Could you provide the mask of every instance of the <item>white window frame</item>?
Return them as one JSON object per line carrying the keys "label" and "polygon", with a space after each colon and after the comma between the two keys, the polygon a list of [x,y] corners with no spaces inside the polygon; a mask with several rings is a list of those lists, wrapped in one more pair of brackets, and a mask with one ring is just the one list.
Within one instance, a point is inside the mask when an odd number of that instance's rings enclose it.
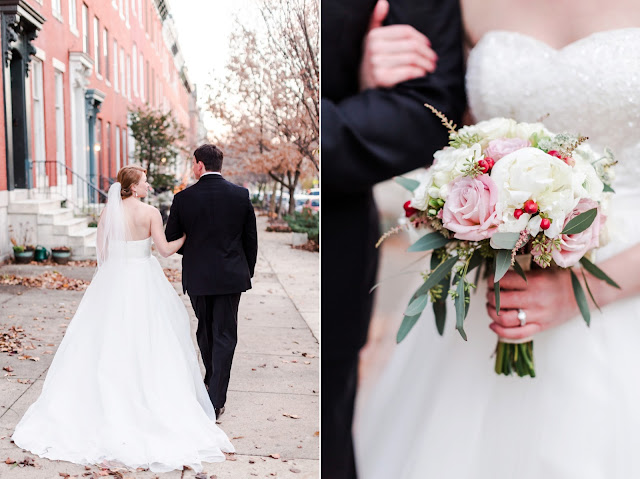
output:
{"label": "white window frame", "polygon": [[131,59],[130,55],[127,54],[126,65],[126,83],[127,97],[130,101],[131,99]]}
{"label": "white window frame", "polygon": [[44,95],[43,76],[44,63],[41,59],[34,57],[32,69],[32,89],[33,111],[33,122],[34,154],[33,158],[36,163],[36,186],[49,186],[49,181],[46,172],[45,164],[41,162],[46,161],[46,139],[44,109]]}
{"label": "white window frame", "polygon": [[132,50],[132,75],[133,91],[134,97],[138,98],[138,58],[137,47],[135,43],[133,43]]}
{"label": "white window frame", "polygon": [[119,12],[121,19],[125,20],[124,11],[124,0],[119,0]]}
{"label": "white window frame", "polygon": [[123,96],[126,96],[126,82],[125,59],[125,54],[124,49],[125,48],[121,47],[120,54],[120,86],[121,92]]}
{"label": "white window frame", "polygon": [[140,60],[139,65],[140,73],[139,77],[140,85],[140,94],[141,98],[143,101],[147,98],[145,97],[144,78],[144,58],[142,53],[140,53]]}
{"label": "white window frame", "polygon": [[82,36],[82,50],[85,54],[89,55],[89,16],[88,9],[87,5],[83,1],[82,8],[82,29],[83,27]]}
{"label": "white window frame", "polygon": [[77,13],[77,0],[69,0],[69,22],[70,30],[74,35],[78,36],[79,34],[78,30]]}
{"label": "white window frame", "polygon": [[93,24],[93,28],[94,32],[93,39],[93,53],[95,65],[95,70],[96,76],[100,79],[102,79],[101,71],[100,50],[100,23],[98,17],[94,15]]}
{"label": "white window frame", "polygon": [[125,165],[129,164],[128,158],[127,141],[127,128],[123,127],[121,130],[122,139],[121,140],[123,156],[123,165]]}
{"label": "white window frame", "polygon": [[103,53],[105,68],[105,81],[110,85],[110,67],[109,62],[110,58],[109,51],[109,38],[108,29],[104,28],[103,31],[103,38],[102,42],[103,46]]}
{"label": "white window frame", "polygon": [[119,93],[119,80],[118,65],[119,59],[118,61],[119,55],[118,44],[116,39],[114,37],[113,44],[113,80],[114,90]]}
{"label": "white window frame", "polygon": [[61,7],[61,0],[52,0],[52,13],[55,18],[62,22],[63,22]]}
{"label": "white window frame", "polygon": [[56,68],[54,72],[55,104],[56,143],[56,160],[59,162],[64,164],[66,162],[65,119],[64,94],[64,73]]}
{"label": "white window frame", "polygon": [[120,140],[120,130],[119,126],[116,125],[116,140],[115,144],[116,154],[115,159],[116,157],[116,173],[119,171],[122,166],[121,161]]}
{"label": "white window frame", "polygon": [[127,28],[130,28],[130,23],[129,4],[129,0],[124,0],[125,16],[125,21]]}

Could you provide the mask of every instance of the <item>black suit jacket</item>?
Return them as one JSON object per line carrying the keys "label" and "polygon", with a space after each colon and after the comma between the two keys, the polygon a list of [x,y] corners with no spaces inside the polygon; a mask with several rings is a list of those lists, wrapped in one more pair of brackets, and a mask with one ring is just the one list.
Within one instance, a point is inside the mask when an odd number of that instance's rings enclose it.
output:
{"label": "black suit jacket", "polygon": [[216,295],[240,293],[250,289],[256,261],[258,245],[255,214],[250,199],[248,190],[229,182],[219,175],[204,175],[198,182],[175,195],[171,208],[165,232],[168,242],[180,238],[184,232],[187,236],[185,243],[178,253],[183,255],[183,267],[182,276],[183,290],[194,296],[205,295]]}
{"label": "black suit jacket", "polygon": [[428,36],[439,58],[435,72],[388,89],[374,89],[358,92],[358,72],[362,51],[362,44],[376,0],[322,0],[321,143],[322,189],[322,352],[325,358],[335,358],[347,355],[353,356],[365,342],[372,305],[372,296],[368,292],[375,282],[377,259],[375,244],[380,234],[372,187],[376,183],[429,164],[433,153],[447,143],[448,134],[438,118],[422,105],[429,102],[455,122],[459,122],[465,107],[461,17],[458,1],[446,0],[391,0],[386,24],[409,24]]}

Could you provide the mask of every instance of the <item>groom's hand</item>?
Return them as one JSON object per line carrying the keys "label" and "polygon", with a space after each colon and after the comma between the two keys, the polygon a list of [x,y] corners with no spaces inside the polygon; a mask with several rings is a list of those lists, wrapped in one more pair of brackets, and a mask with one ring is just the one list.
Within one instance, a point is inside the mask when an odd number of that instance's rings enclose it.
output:
{"label": "groom's hand", "polygon": [[376,5],[371,16],[368,31],[365,37],[359,75],[361,91],[372,88],[390,88],[401,82],[424,76],[435,71],[437,60],[437,54],[432,50],[429,39],[410,25],[398,25],[382,26],[383,22],[389,11],[389,4],[387,0],[379,0]]}

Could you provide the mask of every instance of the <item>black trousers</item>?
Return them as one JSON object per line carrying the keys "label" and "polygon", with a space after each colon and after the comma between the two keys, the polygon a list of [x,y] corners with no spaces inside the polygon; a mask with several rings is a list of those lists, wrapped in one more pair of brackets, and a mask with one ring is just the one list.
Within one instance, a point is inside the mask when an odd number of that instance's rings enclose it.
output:
{"label": "black trousers", "polygon": [[358,355],[338,359],[322,359],[322,382],[321,386],[322,396],[322,458],[321,463],[322,479],[353,479],[357,478],[355,466],[352,433],[353,412],[358,378]]}
{"label": "black trousers", "polygon": [[198,321],[196,336],[205,368],[205,376],[204,381],[208,388],[209,395],[214,408],[220,408],[225,405],[233,357],[237,341],[237,319],[238,309],[241,293],[223,295],[189,296]]}

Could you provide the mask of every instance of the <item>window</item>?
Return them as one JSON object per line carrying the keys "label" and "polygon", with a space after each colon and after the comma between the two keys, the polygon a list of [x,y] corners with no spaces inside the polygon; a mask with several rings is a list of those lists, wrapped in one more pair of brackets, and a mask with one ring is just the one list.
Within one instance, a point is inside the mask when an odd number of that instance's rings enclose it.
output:
{"label": "window", "polygon": [[131,97],[131,57],[127,54],[126,73],[127,97],[130,101]]}
{"label": "window", "polygon": [[120,145],[120,128],[116,125],[115,145],[116,169],[116,173],[120,170],[121,166]]}
{"label": "window", "polygon": [[137,48],[134,42],[132,49],[132,72],[133,92],[135,97],[138,97],[138,71],[137,52]]}
{"label": "window", "polygon": [[131,7],[133,16],[135,17],[137,12],[136,13],[136,9],[137,1],[139,0],[132,0]]}
{"label": "window", "polygon": [[110,187],[109,182],[104,179],[103,174],[105,171],[103,160],[102,139],[102,119],[97,117],[96,124],[95,149],[97,153],[97,179],[96,184],[99,186],[97,187],[106,190]]}
{"label": "window", "polygon": [[120,72],[121,76],[120,81],[120,86],[122,93],[123,96],[126,96],[126,91],[125,66],[125,55],[124,50],[125,49],[121,48],[120,55]]}
{"label": "window", "polygon": [[105,70],[105,77],[108,82],[110,80],[110,76],[109,53],[109,47],[108,32],[106,28],[103,31],[103,51]]}
{"label": "window", "polygon": [[125,13],[125,17],[126,25],[128,26],[130,25],[129,20],[129,0],[125,0],[124,3]]}
{"label": "window", "polygon": [[111,123],[107,121],[106,130],[106,148],[107,154],[108,172],[109,178],[113,178],[115,175],[113,171],[111,159],[112,158],[111,145]]}
{"label": "window", "polygon": [[140,95],[142,100],[144,101],[145,99],[144,77],[144,59],[142,53],[140,55],[139,70],[140,68]]}
{"label": "window", "polygon": [[127,142],[127,128],[122,128],[121,132],[122,136],[122,151],[123,165],[128,164],[127,157],[127,150],[126,146]]}
{"label": "window", "polygon": [[34,159],[36,163],[36,173],[37,175],[36,186],[44,186],[48,184],[47,181],[45,165],[46,158],[45,135],[44,112],[43,85],[43,63],[39,60],[33,57],[32,94],[34,119],[33,117],[34,133]]}
{"label": "window", "polygon": [[119,0],[119,8],[120,16],[123,20],[124,18],[124,0]]}
{"label": "window", "polygon": [[61,0],[52,0],[52,12],[55,17],[61,20],[62,20],[61,9]]}
{"label": "window", "polygon": [[115,91],[117,92],[119,91],[118,74],[118,45],[116,40],[114,38],[113,45],[113,82]]}
{"label": "window", "polygon": [[70,28],[71,30],[76,32],[77,35],[77,16],[76,1],[78,0],[69,0],[69,18]]}
{"label": "window", "polygon": [[153,99],[152,93],[150,87],[149,65],[149,61],[147,59],[146,64],[146,86],[147,98],[152,101]]}
{"label": "window", "polygon": [[101,75],[100,60],[100,45],[99,36],[100,38],[99,31],[100,33],[99,25],[99,21],[97,17],[94,17],[93,28],[93,33],[94,33],[93,37],[94,45],[93,45],[95,65],[95,71],[97,75]]}
{"label": "window", "polygon": [[65,164],[65,129],[64,106],[64,90],[63,73],[56,70],[55,73],[55,107],[56,129],[56,160],[60,163]]}
{"label": "window", "polygon": [[135,161],[135,140],[133,136],[132,130],[128,127],[128,136],[127,140],[128,148],[128,156],[129,160],[128,163],[131,164]]}
{"label": "window", "polygon": [[82,17],[83,39],[83,52],[87,54],[89,53],[89,18],[88,9],[87,5],[83,3],[82,10]]}
{"label": "window", "polygon": [[138,1],[138,19],[140,27],[144,26],[143,25],[143,15],[142,0],[132,0],[135,1],[133,2]]}

